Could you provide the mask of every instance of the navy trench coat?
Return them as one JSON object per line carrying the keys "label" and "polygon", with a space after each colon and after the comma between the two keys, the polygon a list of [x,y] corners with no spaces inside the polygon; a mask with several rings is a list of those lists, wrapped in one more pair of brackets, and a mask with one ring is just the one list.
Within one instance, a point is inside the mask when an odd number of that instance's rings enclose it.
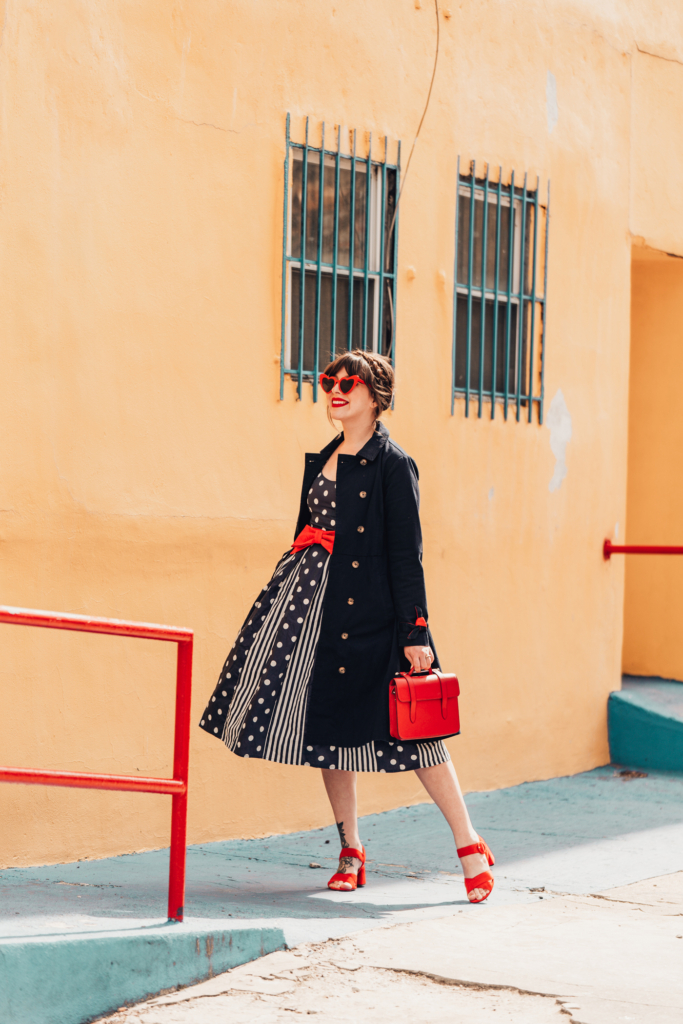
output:
{"label": "navy trench coat", "polygon": [[[391,438],[381,422],[370,441],[355,455],[341,454],[338,458],[337,481],[337,523],[307,712],[305,743],[357,747],[373,740],[389,740],[389,682],[396,671],[410,668],[402,647],[429,644],[437,657],[429,628],[414,625],[418,617],[428,618],[423,568],[417,465]],[[343,437],[339,435],[318,454],[307,454],[296,535],[311,521],[306,499],[311,485]]]}

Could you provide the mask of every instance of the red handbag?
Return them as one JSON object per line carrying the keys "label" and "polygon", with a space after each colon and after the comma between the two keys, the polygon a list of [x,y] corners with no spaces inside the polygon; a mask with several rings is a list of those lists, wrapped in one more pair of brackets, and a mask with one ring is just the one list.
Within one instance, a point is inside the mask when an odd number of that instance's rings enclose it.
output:
{"label": "red handbag", "polygon": [[425,674],[400,673],[391,680],[389,688],[390,734],[400,740],[429,740],[454,735],[460,731],[458,699],[460,691],[458,679],[455,675],[432,670]]}

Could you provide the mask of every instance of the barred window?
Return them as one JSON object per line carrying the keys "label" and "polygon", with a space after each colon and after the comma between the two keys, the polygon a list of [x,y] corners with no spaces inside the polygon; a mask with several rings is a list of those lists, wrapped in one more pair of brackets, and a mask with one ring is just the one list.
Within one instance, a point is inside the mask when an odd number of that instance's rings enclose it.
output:
{"label": "barred window", "polygon": [[[532,423],[534,405],[542,424],[543,414],[548,227],[550,185],[546,205],[539,204],[539,181],[529,189],[525,173],[523,187],[516,186],[513,171],[508,185],[503,183],[500,168],[497,180],[491,180],[488,165],[483,176],[477,177],[474,161],[468,174],[461,174],[458,159],[455,246],[455,284],[453,326],[453,380],[452,413],[458,396],[464,398],[466,417],[474,401],[481,418],[485,400],[490,401],[490,415],[493,420],[497,403],[502,405],[505,420],[511,408],[519,421],[523,415]],[[543,280],[543,293],[539,293],[539,281]]]}
{"label": "barred window", "polygon": [[348,152],[344,152],[344,131],[337,125],[334,149],[325,149],[325,124],[321,125],[321,147],[310,146],[307,118],[304,144],[291,142],[289,115],[286,140],[282,318],[281,394],[283,398],[285,374],[297,379],[300,398],[304,381],[313,381],[313,399],[317,400],[319,372],[336,356],[355,347],[375,351],[394,357],[397,232],[394,215],[398,188],[399,156],[395,165],[388,164],[386,138],[383,161],[372,160],[372,137],[368,138],[366,155],[358,154],[356,131],[349,139]]}

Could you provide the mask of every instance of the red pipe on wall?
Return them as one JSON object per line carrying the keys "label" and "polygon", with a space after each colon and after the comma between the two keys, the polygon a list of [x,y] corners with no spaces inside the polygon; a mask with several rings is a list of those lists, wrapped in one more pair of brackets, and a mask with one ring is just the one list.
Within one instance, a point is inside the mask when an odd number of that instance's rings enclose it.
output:
{"label": "red pipe on wall", "polygon": [[664,546],[642,545],[614,545],[609,539],[605,539],[603,546],[603,555],[606,560],[609,560],[612,554],[622,553],[627,554],[683,554],[683,546]]}
{"label": "red pipe on wall", "polygon": [[0,767],[0,782],[49,785],[172,795],[172,812],[168,902],[168,919],[176,921],[183,921],[186,865],[186,836],[193,637],[193,630],[153,624],[0,606],[0,623],[4,623],[168,641],[178,643],[174,743],[173,778],[146,778],[101,774],[6,767]]}

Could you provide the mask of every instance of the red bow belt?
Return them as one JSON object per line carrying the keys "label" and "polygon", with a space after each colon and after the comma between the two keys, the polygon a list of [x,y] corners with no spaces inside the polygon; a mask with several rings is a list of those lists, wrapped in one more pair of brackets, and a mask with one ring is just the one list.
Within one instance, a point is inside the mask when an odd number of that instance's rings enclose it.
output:
{"label": "red bow belt", "polygon": [[335,535],[335,530],[325,530],[311,527],[307,524],[296,538],[292,546],[292,551],[300,551],[307,547],[317,544],[322,546],[330,553],[332,553]]}

